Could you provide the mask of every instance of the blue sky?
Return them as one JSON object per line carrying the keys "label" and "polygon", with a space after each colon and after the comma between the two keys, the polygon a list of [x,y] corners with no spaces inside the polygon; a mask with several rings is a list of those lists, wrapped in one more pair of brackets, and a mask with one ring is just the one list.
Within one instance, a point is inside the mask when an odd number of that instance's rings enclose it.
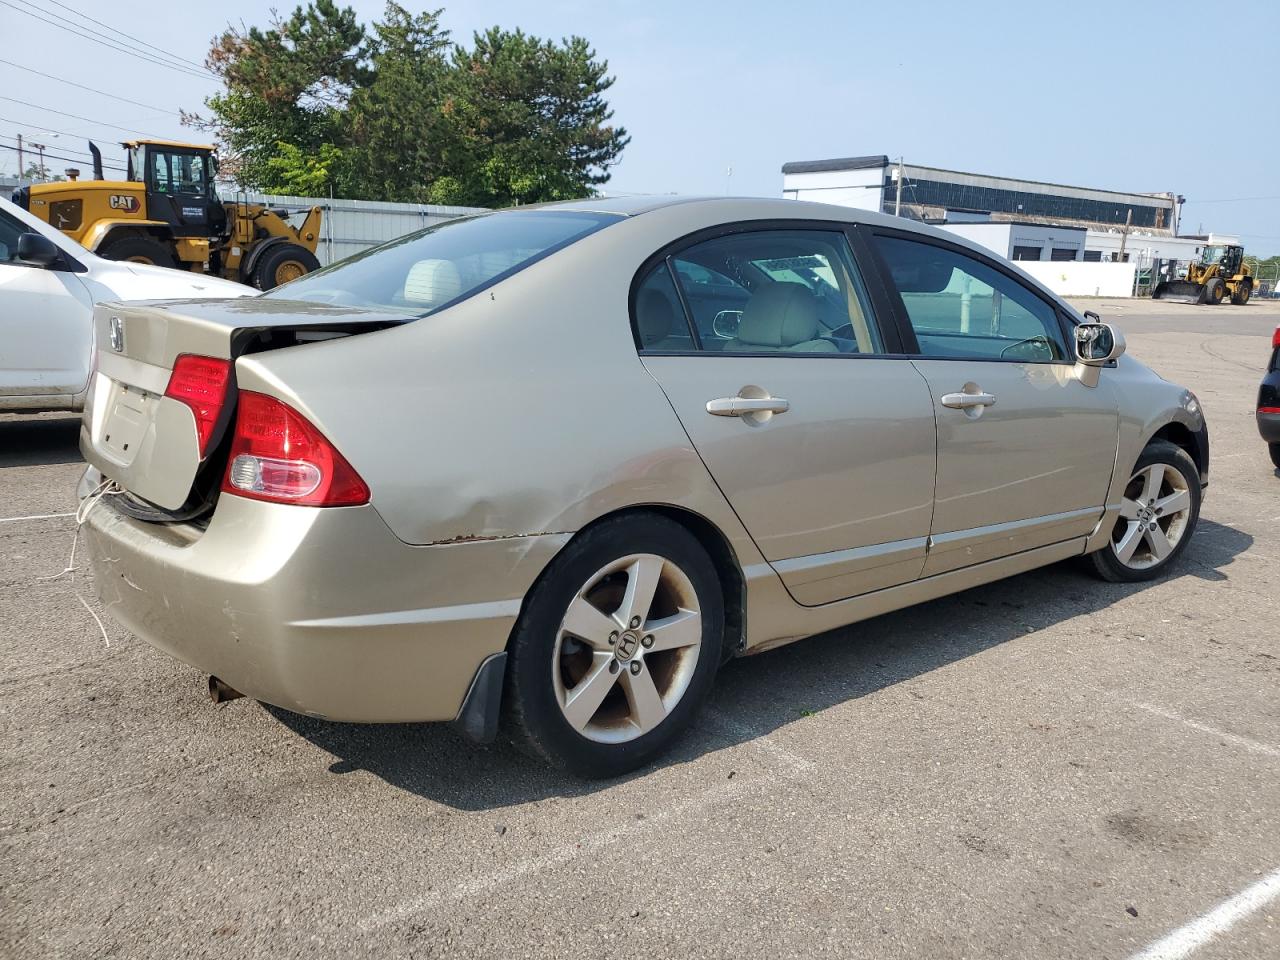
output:
{"label": "blue sky", "polygon": [[[945,3],[904,0],[877,3],[685,2],[468,0],[446,8],[443,21],[459,41],[494,23],[548,37],[585,35],[618,78],[610,96],[617,119],[634,137],[608,188],[620,192],[780,195],[783,161],[882,153],[929,165],[1114,189],[1179,192],[1188,197],[1182,229],[1240,233],[1251,252],[1280,253],[1280,3],[1252,0],[1221,8],[1208,2]],[[211,83],[134,59],[6,8],[6,60],[164,109],[139,108],[0,64],[0,136],[9,145],[17,132],[44,138],[49,148],[83,149],[84,133],[107,145],[122,135],[102,121],[167,136],[190,135],[167,110],[198,108]],[[181,57],[200,61],[211,37],[230,20],[265,24],[269,4],[236,0],[180,7],[144,0],[30,0],[51,19],[76,19],[71,7]],[[1230,10],[1219,34],[1198,25],[1219,9]],[[381,13],[380,0],[352,3],[366,21]],[[12,102],[12,98],[92,119],[90,123]],[[14,172],[13,152],[0,149],[0,171]]]}

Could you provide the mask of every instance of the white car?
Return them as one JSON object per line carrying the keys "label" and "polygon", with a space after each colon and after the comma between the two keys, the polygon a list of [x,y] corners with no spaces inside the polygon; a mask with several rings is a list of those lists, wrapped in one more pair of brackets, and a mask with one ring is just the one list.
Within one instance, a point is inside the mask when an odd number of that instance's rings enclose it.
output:
{"label": "white car", "polygon": [[0,411],[80,410],[83,406],[92,360],[92,313],[95,302],[150,299],[227,298],[253,295],[259,292],[242,284],[200,274],[142,264],[101,259],[55,229],[5,199],[0,199]]}

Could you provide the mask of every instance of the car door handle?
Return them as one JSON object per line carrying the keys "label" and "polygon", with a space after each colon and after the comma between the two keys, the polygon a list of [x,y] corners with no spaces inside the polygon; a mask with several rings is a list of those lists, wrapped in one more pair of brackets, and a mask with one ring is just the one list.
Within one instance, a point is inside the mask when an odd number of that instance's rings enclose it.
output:
{"label": "car door handle", "polygon": [[996,403],[996,396],[984,392],[972,393],[961,392],[946,394],[941,397],[942,406],[955,409],[962,409],[991,406]]}
{"label": "car door handle", "polygon": [[789,409],[789,401],[775,397],[755,398],[736,396],[709,400],[706,405],[707,412],[715,416],[741,417],[764,413],[775,414],[786,413]]}

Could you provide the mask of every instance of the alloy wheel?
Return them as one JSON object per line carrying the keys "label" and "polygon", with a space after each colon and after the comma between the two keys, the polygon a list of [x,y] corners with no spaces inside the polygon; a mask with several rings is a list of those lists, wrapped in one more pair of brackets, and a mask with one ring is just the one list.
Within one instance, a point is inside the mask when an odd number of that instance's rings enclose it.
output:
{"label": "alloy wheel", "polygon": [[1163,463],[1153,463],[1137,471],[1126,487],[1118,519],[1112,537],[1111,547],[1117,559],[1127,567],[1137,570],[1150,568],[1162,562],[1174,552],[1186,532],[1191,513],[1192,500],[1186,479],[1178,469]]}
{"label": "alloy wheel", "polygon": [[597,571],[576,594],[559,625],[552,661],[552,675],[557,704],[571,727],[585,738],[602,743],[621,743],[641,737],[656,728],[680,702],[694,676],[702,644],[703,622],[697,594],[688,575],[670,560],[653,554],[633,554],[614,560]]}

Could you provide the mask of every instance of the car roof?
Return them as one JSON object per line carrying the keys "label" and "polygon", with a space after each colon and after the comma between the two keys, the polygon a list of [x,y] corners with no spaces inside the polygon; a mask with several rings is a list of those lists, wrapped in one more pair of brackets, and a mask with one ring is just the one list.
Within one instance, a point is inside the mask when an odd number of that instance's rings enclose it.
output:
{"label": "car roof", "polygon": [[781,219],[820,219],[893,225],[907,229],[923,226],[917,222],[852,207],[781,198],[684,195],[653,195],[604,196],[531,205],[507,210],[529,210],[534,209],[590,212],[632,217],[675,206],[686,206],[714,208],[718,216],[728,221],[738,218],[755,219],[770,217]]}

